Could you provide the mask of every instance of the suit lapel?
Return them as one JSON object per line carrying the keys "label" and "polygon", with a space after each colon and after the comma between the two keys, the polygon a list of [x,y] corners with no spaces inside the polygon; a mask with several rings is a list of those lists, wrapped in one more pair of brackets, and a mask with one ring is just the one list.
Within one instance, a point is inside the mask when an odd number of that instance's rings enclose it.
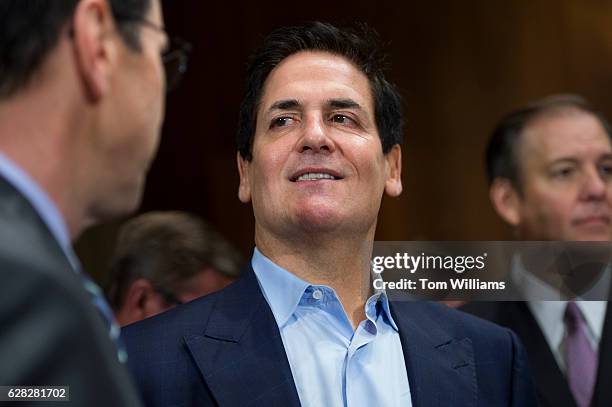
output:
{"label": "suit lapel", "polygon": [[244,272],[241,280],[220,293],[205,329],[201,335],[189,335],[184,338],[188,348],[203,378],[217,403],[222,406],[271,405],[300,406],[299,399],[278,327],[271,311],[260,289],[250,265]]}
{"label": "suit lapel", "polygon": [[[0,220],[5,229],[19,234],[19,236],[12,235],[10,239],[0,242],[2,246],[14,254],[16,258],[28,258],[33,253],[37,253],[38,260],[44,261],[47,269],[65,270],[67,274],[73,275],[73,267],[59,243],[39,214],[28,200],[6,180],[0,176]],[[29,241],[28,245],[24,247],[18,244],[22,241]]]}
{"label": "suit lapel", "polygon": [[594,394],[593,407],[598,407],[609,406],[612,399],[612,388],[609,384],[612,377],[612,358],[610,355],[612,352],[612,308],[609,301],[608,302],[602,335],[599,348],[599,363],[597,381]]}
{"label": "suit lapel", "polygon": [[559,367],[537,322],[530,311],[526,302],[506,302],[500,304],[500,318],[497,322],[512,329],[521,339],[525,347],[533,374],[539,396],[548,406],[561,407],[576,407],[575,403],[564,376]]}
{"label": "suit lapel", "polygon": [[471,341],[467,338],[459,339],[452,338],[441,329],[418,309],[419,304],[415,302],[393,302],[392,307],[393,318],[398,325],[410,387],[413,405],[417,407],[426,406],[444,406],[459,405],[467,407],[476,406],[478,390],[476,380],[475,366]]}

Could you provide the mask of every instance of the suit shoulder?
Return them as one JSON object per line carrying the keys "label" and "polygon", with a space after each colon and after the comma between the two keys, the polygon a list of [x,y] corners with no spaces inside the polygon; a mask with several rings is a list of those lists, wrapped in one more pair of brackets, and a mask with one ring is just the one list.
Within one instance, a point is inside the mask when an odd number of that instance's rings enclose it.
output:
{"label": "suit shoulder", "polygon": [[473,301],[465,304],[458,308],[459,310],[472,315],[491,321],[495,321],[499,319],[500,313],[507,304],[498,302],[488,301],[481,302],[479,301]]}
{"label": "suit shoulder", "polygon": [[73,270],[64,252],[55,238],[37,214],[24,203],[14,203],[15,209],[6,208],[8,202],[1,202],[0,207],[0,254],[0,271],[7,268],[16,269],[22,273],[51,273],[61,278]]}
{"label": "suit shoulder", "polygon": [[494,323],[488,321],[460,310],[452,308],[440,303],[423,301],[419,302],[404,303],[405,312],[411,313],[416,312],[425,317],[433,324],[439,327],[452,336],[463,336],[478,340],[481,339],[489,340],[496,338],[507,341],[511,331]]}
{"label": "suit shoulder", "polygon": [[418,316],[412,326],[420,330],[423,335],[432,338],[437,342],[447,341],[468,341],[473,350],[476,365],[480,367],[479,376],[490,374],[488,366],[493,366],[509,375],[518,365],[522,370],[526,366],[524,349],[519,339],[514,332],[509,329],[442,304],[430,302],[410,302],[399,305],[404,313],[408,315],[403,318],[411,318],[410,313],[418,313]]}
{"label": "suit shoulder", "polygon": [[4,251],[0,250],[0,291],[0,304],[5,304],[0,309],[8,312],[9,305],[30,304],[27,309],[49,306],[44,304],[46,300],[55,308],[63,307],[72,315],[78,314],[81,308],[77,305],[88,303],[89,299],[85,294],[78,276],[73,270],[52,264],[45,264],[41,262],[34,262],[12,256],[4,256]]}
{"label": "suit shoulder", "polygon": [[499,302],[470,302],[458,308],[462,311],[502,326],[522,331],[522,326],[529,321],[533,319],[526,303],[514,301],[503,301]]}
{"label": "suit shoulder", "polygon": [[[194,300],[157,315],[129,325],[122,328],[122,338],[126,346],[128,355],[127,365],[140,391],[145,404],[153,406],[173,404],[167,400],[176,396],[177,392],[182,394],[182,397],[188,397],[195,386],[194,382],[199,377],[184,338],[203,334],[209,319],[213,313],[218,299],[222,292],[217,292]],[[164,390],[169,388],[178,390],[169,392]]]}
{"label": "suit shoulder", "polygon": [[182,336],[193,334],[202,334],[202,330],[206,327],[212,314],[216,312],[225,312],[220,307],[219,302],[226,304],[238,301],[241,305],[246,301],[245,294],[248,298],[251,293],[245,293],[245,287],[251,284],[240,278],[221,290],[201,297],[154,316],[123,327],[123,333],[128,341],[138,341],[141,337],[145,342],[150,340],[150,335],[160,331],[166,332],[164,338],[169,339],[173,336]]}

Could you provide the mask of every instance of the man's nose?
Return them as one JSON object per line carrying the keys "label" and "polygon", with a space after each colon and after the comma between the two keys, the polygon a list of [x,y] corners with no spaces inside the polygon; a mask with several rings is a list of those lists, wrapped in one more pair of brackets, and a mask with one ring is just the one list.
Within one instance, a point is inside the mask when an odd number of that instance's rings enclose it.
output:
{"label": "man's nose", "polygon": [[606,195],[608,185],[604,176],[600,172],[598,168],[591,168],[586,172],[582,187],[582,197],[584,200],[603,199]]}
{"label": "man's nose", "polygon": [[302,134],[297,146],[298,151],[302,153],[308,151],[319,153],[320,152],[325,152],[330,153],[336,150],[334,141],[330,135],[330,130],[326,125],[324,118],[319,115],[311,115],[306,117],[303,123]]}

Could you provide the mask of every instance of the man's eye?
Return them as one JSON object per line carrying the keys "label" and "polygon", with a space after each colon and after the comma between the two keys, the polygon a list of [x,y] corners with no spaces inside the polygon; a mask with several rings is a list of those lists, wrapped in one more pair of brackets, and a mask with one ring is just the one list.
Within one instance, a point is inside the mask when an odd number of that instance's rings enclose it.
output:
{"label": "man's eye", "polygon": [[278,117],[280,118],[275,118],[272,122],[270,126],[270,128],[281,127],[287,126],[293,122],[293,119],[289,117]]}
{"label": "man's eye", "polygon": [[553,177],[558,178],[566,178],[572,175],[575,169],[568,167],[565,168],[561,168],[554,171],[553,172]]}
{"label": "man's eye", "polygon": [[599,168],[601,174],[607,176],[611,176],[612,174],[612,164],[601,164]]}
{"label": "man's eye", "polygon": [[341,114],[335,114],[331,116],[331,121],[335,123],[342,124],[351,124],[349,125],[355,124],[355,121],[351,118],[345,115]]}

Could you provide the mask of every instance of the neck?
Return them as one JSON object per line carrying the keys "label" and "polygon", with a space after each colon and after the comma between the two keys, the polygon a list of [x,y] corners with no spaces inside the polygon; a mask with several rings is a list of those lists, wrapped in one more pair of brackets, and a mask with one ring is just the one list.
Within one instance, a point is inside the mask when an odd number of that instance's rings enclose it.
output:
{"label": "neck", "polygon": [[256,244],[259,250],[276,264],[292,273],[298,277],[314,285],[325,285],[334,289],[340,300],[354,329],[365,317],[364,305],[366,300],[371,293],[370,272],[370,259],[372,248],[371,244],[374,234],[374,226],[368,233],[352,238],[344,238],[318,235],[314,239],[312,233],[301,239],[290,239],[280,238],[256,226]]}
{"label": "neck", "polygon": [[75,238],[82,228],[84,215],[79,209],[79,192],[77,187],[66,188],[67,185],[76,186],[74,179],[81,170],[73,158],[74,141],[70,136],[78,133],[72,123],[66,119],[68,113],[65,102],[51,100],[47,97],[42,97],[32,90],[25,90],[7,101],[0,103],[0,150],[30,176],[46,193],[58,209],[66,223],[71,239]]}

